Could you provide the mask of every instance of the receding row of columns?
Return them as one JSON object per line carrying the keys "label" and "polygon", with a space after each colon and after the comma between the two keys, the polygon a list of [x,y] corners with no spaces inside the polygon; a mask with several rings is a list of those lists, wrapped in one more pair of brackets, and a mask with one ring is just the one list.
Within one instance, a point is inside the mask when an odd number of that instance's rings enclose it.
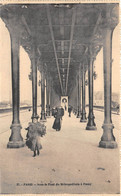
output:
{"label": "receding row of columns", "polygon": [[[20,99],[20,95],[19,90],[20,86],[19,81],[19,50],[20,46],[19,41],[19,36],[12,31],[12,33],[10,33],[11,41],[11,62],[12,82],[12,106],[13,118],[11,127],[11,135],[9,139],[9,141],[7,145],[8,148],[19,148],[24,146],[25,144],[21,135],[21,131],[22,127],[20,123],[19,117]],[[50,77],[46,76],[45,78],[46,74],[44,70],[44,66],[42,66],[41,73],[41,111],[40,120],[42,121],[46,121],[46,117],[48,117],[51,115],[51,111],[54,103],[54,91],[52,88]],[[35,119],[38,120],[39,116],[37,112],[37,66],[36,51],[36,47],[33,46],[33,53],[31,58],[32,78],[32,123]],[[46,110],[45,107],[45,86],[46,88]],[[45,79],[46,81],[46,86],[45,83]]]}
{"label": "receding row of columns", "polygon": [[[112,93],[112,41],[113,27],[107,25],[103,30],[103,63],[104,83],[104,120],[102,128],[103,128],[103,134],[99,143],[99,147],[108,148],[116,148],[117,146],[113,132],[114,125],[112,123],[111,111]],[[89,106],[88,123],[87,120],[86,116],[85,103],[85,74],[86,72],[84,62],[81,66],[81,73],[79,67],[79,73],[77,79],[77,106],[77,112],[76,114],[78,119],[80,116],[80,122],[87,122],[86,131],[87,130],[97,130],[96,125],[94,120],[95,118],[93,110],[93,65],[95,58],[91,52],[91,51],[90,50],[90,55],[88,57],[88,88],[89,102]],[[91,48],[89,45],[89,51]],[[74,102],[74,106],[75,108],[75,104]]]}
{"label": "receding row of columns", "polygon": [[[114,127],[112,123],[111,112],[111,107],[112,85],[112,41],[113,27],[106,25],[103,31],[103,54],[104,76],[104,113],[103,134],[101,140],[99,144],[100,147],[109,148],[116,148],[117,146],[113,132]],[[16,148],[23,147],[24,145],[23,139],[20,132],[21,128],[22,128],[20,123],[19,116],[19,109],[20,105],[19,100],[19,46],[19,36],[13,31],[10,32],[11,42],[11,59],[12,81],[12,94],[13,114],[13,118],[11,128],[11,135],[7,147],[10,148]],[[88,130],[96,130],[96,126],[94,121],[93,104],[93,67],[94,57],[90,56],[88,60],[88,79],[89,85],[88,83],[89,93],[89,109],[88,122],[86,128]],[[78,109],[77,118],[81,115],[80,122],[86,122],[85,99],[85,75],[86,73],[84,63],[81,71],[79,67],[78,86]],[[36,56],[36,49],[33,45],[33,56],[31,60],[32,62],[32,109],[33,107],[32,116],[32,121],[39,118],[37,111],[37,64],[35,56]],[[50,93],[48,85],[50,83],[46,79],[47,100],[46,113],[45,112],[45,75],[43,69],[41,72],[41,101],[42,105],[41,106],[42,110],[41,111],[41,120],[46,120],[46,114],[49,116],[50,114],[50,108],[54,97],[52,97],[52,89]],[[82,95],[82,106],[80,103],[81,97]],[[81,74],[81,79],[79,78]],[[80,94],[81,91],[81,96]]]}
{"label": "receding row of columns", "polygon": [[[82,64],[82,68],[83,69],[79,68],[79,73],[77,79],[77,89],[78,87],[77,94],[77,118],[81,117],[80,118],[80,122],[87,122],[86,113],[85,106],[86,108],[85,97],[85,85],[86,87],[85,79],[86,71],[84,63]],[[93,107],[93,66],[94,58],[92,57],[91,56],[88,60],[88,87],[89,103],[89,107],[88,122],[86,128],[86,130],[95,130],[97,129],[94,120],[95,116],[94,118]],[[82,94],[82,99],[81,97]],[[81,102],[82,100],[82,104]]]}

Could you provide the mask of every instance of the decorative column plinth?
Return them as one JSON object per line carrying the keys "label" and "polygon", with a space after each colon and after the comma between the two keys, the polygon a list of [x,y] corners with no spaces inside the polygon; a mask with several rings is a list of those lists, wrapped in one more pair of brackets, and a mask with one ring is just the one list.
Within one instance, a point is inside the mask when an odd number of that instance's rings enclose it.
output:
{"label": "decorative column plinth", "polygon": [[99,147],[104,148],[108,148],[112,149],[117,148],[117,143],[114,141],[100,141],[99,146]]}
{"label": "decorative column plinth", "polygon": [[97,127],[95,126],[88,126],[87,124],[86,129],[87,130],[97,130]]}
{"label": "decorative column plinth", "polygon": [[46,118],[50,118],[51,116],[50,115],[46,115]]}
{"label": "decorative column plinth", "polygon": [[52,115],[52,108],[50,108],[50,118]]}
{"label": "decorative column plinth", "polygon": [[99,144],[99,147],[106,148],[112,148],[110,149],[114,148],[118,148],[116,147],[118,146],[115,140],[115,138],[113,134],[113,128],[114,128],[113,124],[104,124],[102,127],[104,130],[103,134],[101,138],[101,140]]}
{"label": "decorative column plinth", "polygon": [[46,114],[43,110],[41,113],[40,123],[41,122],[46,122],[47,121],[46,118]]}
{"label": "decorative column plinth", "polygon": [[80,122],[83,122],[81,123],[86,122],[88,121],[86,120],[81,119]]}
{"label": "decorative column plinth", "polygon": [[46,118],[50,118],[50,106],[48,105],[46,105]]}
{"label": "decorative column plinth", "polygon": [[81,111],[79,109],[77,113],[77,118],[81,118]]}
{"label": "decorative column plinth", "polygon": [[83,112],[82,111],[81,116],[80,122],[87,122],[86,113],[87,112]]}
{"label": "decorative column plinth", "polygon": [[50,113],[48,116],[46,112],[46,118],[50,118],[51,117]]}
{"label": "decorative column plinth", "polygon": [[25,146],[25,142],[23,141],[9,141],[7,145],[7,148],[20,148]]}
{"label": "decorative column plinth", "polygon": [[88,121],[86,128],[86,130],[97,130],[97,129],[96,125],[94,121],[94,116],[93,118],[89,118]]}
{"label": "decorative column plinth", "polygon": [[89,114],[88,120],[87,127],[86,125],[86,130],[97,130],[96,123],[95,125],[94,118],[95,118],[93,114],[92,116],[90,115]]}
{"label": "decorative column plinth", "polygon": [[22,128],[20,124],[12,124],[10,128],[11,128],[12,132],[10,137],[9,140],[8,145],[7,143],[7,148],[20,148],[25,146],[25,142],[24,142],[22,137],[20,133],[21,129]]}
{"label": "decorative column plinth", "polygon": [[84,113],[80,120],[80,122],[87,122],[86,116],[86,112],[85,115]]}

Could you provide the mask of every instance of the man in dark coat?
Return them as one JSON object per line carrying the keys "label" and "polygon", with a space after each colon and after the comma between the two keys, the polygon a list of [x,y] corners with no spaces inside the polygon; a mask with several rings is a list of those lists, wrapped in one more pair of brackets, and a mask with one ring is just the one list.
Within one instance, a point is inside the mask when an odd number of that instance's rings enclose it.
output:
{"label": "man in dark coat", "polygon": [[69,105],[68,108],[69,117],[71,117],[72,108],[73,107]]}

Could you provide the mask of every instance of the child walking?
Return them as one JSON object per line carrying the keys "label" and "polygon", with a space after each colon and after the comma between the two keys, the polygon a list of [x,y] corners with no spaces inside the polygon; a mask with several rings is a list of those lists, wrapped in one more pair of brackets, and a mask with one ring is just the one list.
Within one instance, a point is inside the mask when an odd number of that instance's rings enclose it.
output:
{"label": "child walking", "polygon": [[46,129],[45,125],[40,123],[41,122],[33,122],[28,124],[30,125],[25,129],[29,131],[28,132],[26,136],[27,138],[26,144],[28,147],[29,148],[34,152],[33,157],[35,157],[35,156],[40,154],[40,149],[42,149],[41,140],[41,138],[44,134],[45,136],[46,130]]}

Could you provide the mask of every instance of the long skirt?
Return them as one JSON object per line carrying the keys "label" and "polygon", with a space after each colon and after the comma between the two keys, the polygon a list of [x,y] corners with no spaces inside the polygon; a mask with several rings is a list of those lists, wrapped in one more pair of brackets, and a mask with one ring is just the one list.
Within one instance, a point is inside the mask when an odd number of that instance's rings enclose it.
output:
{"label": "long skirt", "polygon": [[52,128],[58,130],[62,129],[61,128],[61,122],[60,118],[55,118],[55,120]]}
{"label": "long skirt", "polygon": [[37,150],[42,149],[42,146],[40,141],[40,137],[38,135],[37,137],[31,138],[30,139],[26,141],[26,144],[28,147],[29,148],[33,151]]}

